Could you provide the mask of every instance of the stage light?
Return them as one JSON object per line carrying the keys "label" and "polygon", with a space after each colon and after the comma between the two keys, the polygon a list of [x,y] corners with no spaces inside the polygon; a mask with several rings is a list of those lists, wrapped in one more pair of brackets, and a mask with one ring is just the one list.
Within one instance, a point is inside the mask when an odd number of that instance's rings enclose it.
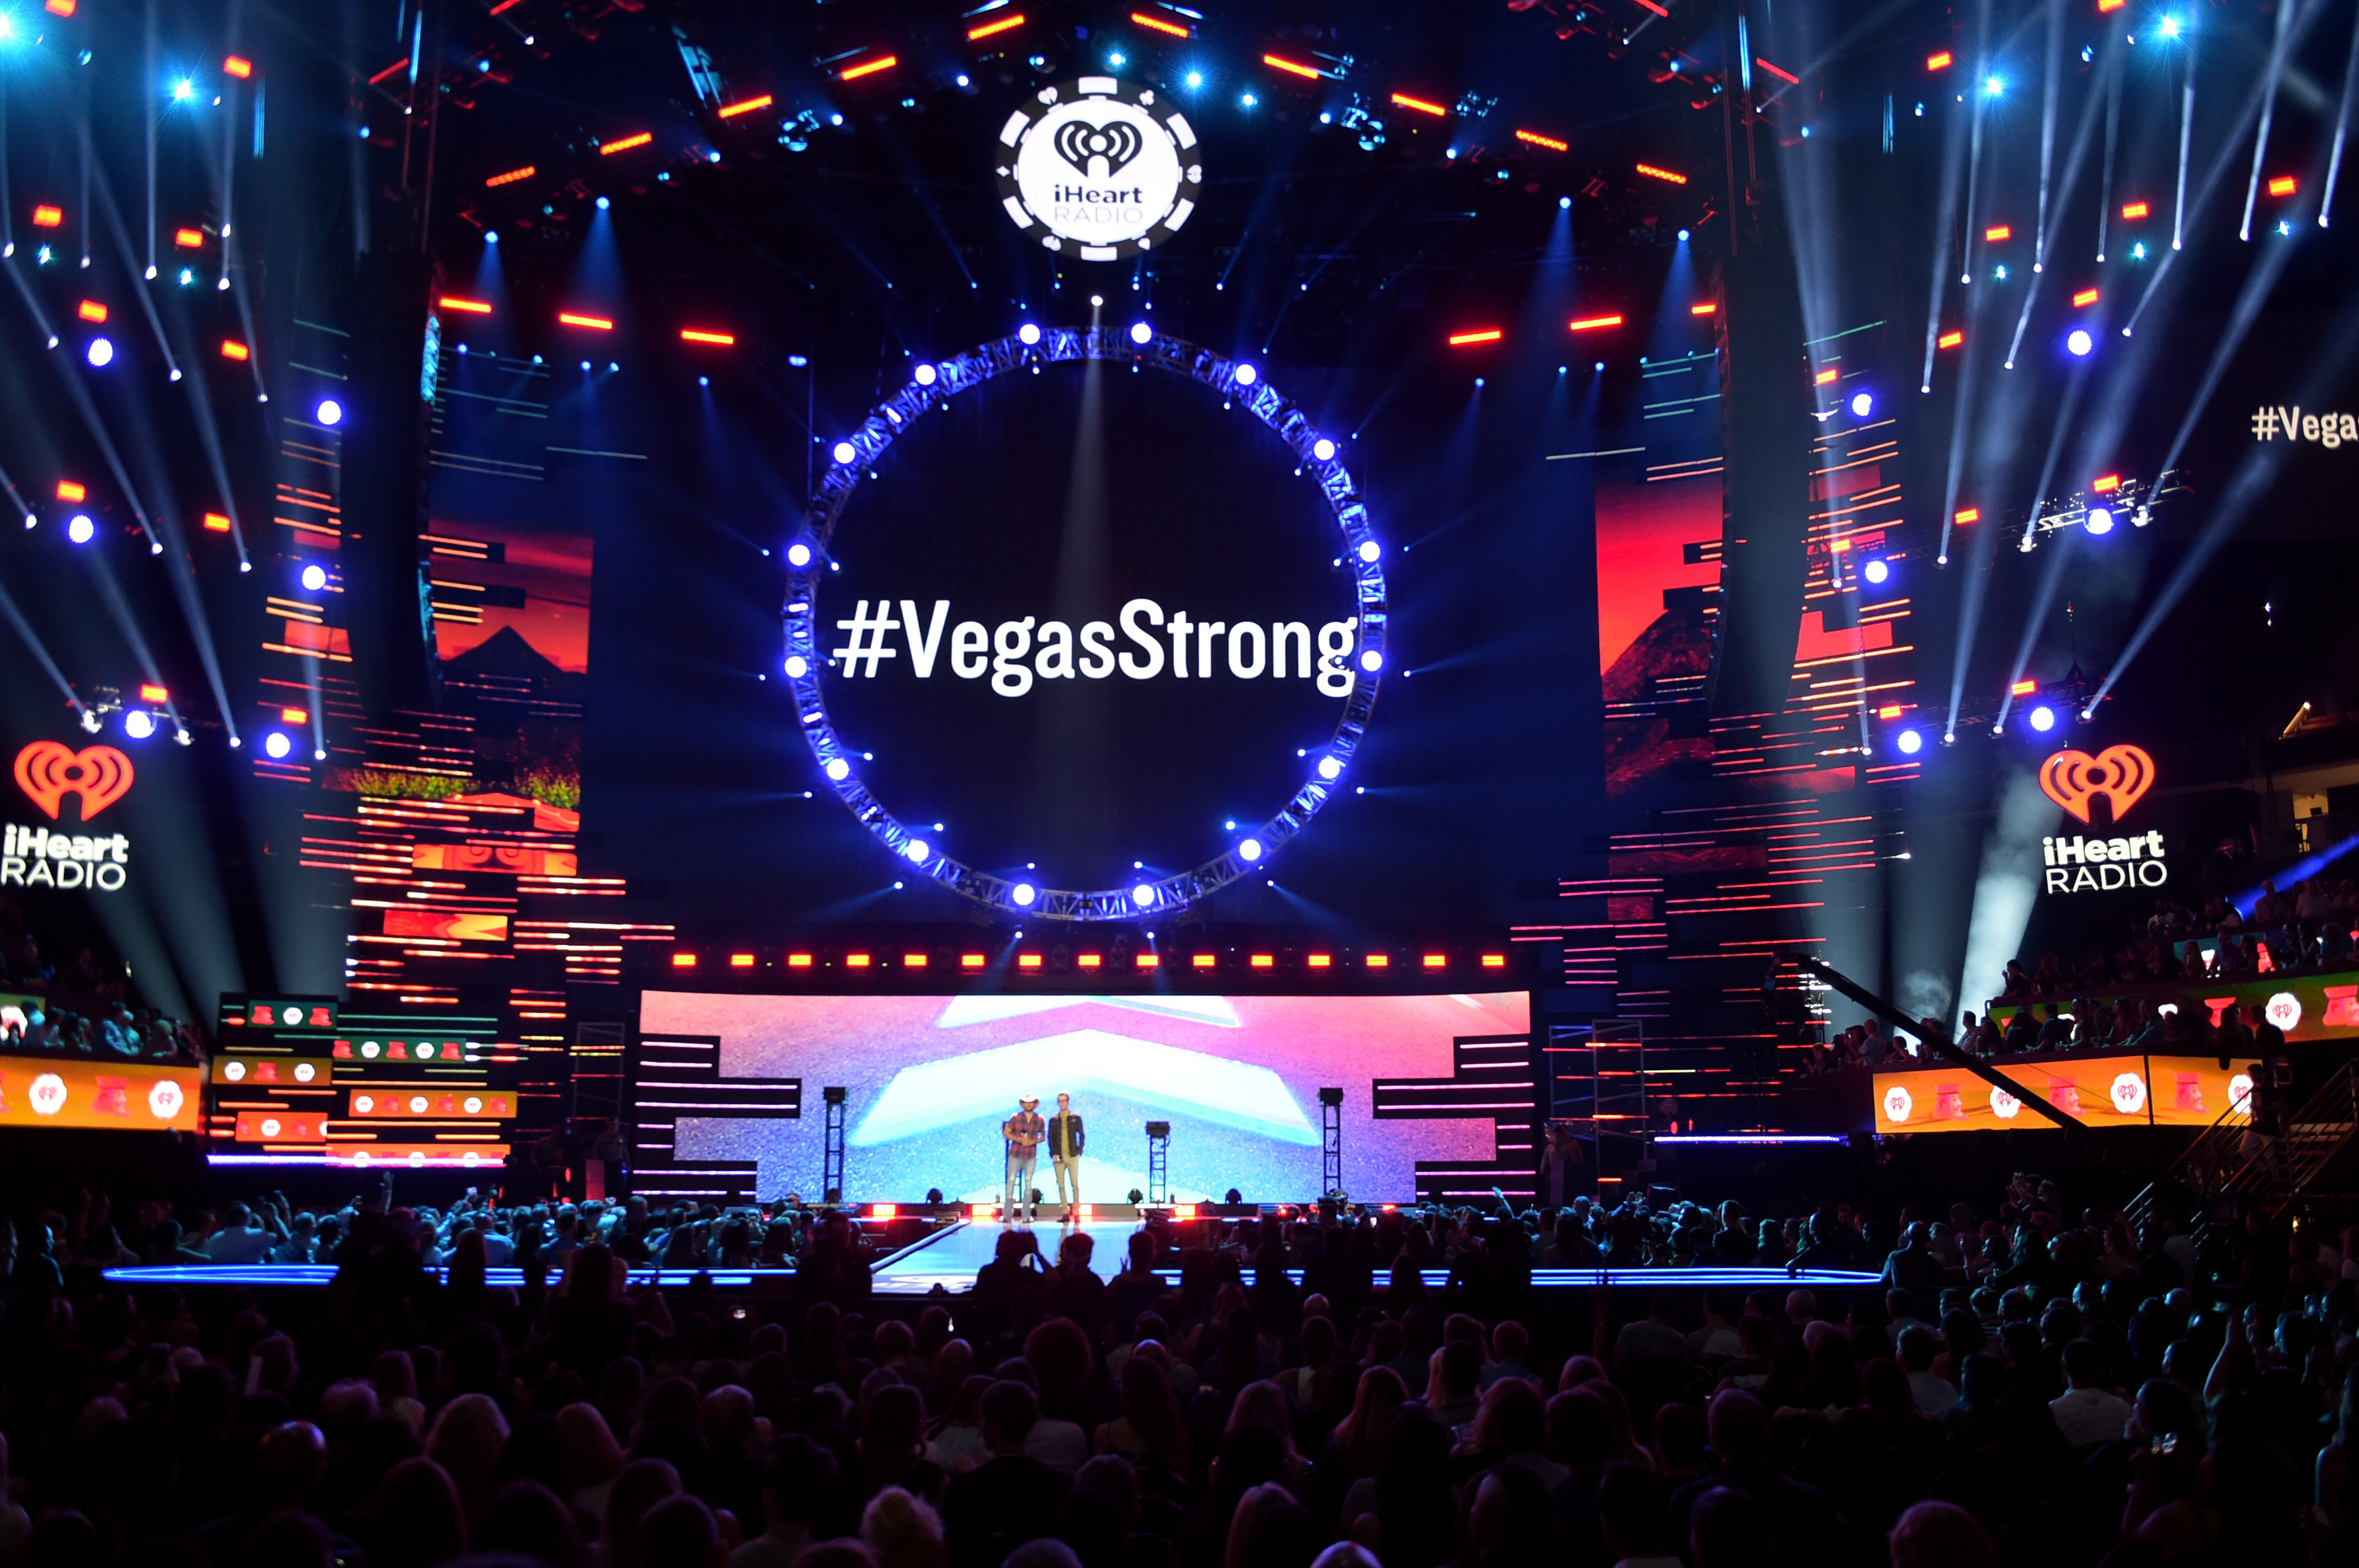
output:
{"label": "stage light", "polygon": [[486,245],[496,245],[499,242],[498,233],[495,230],[488,230],[484,232],[484,240]]}
{"label": "stage light", "polygon": [[975,41],[1024,26],[1027,17],[1019,13],[1013,16],[981,24],[969,29],[966,35],[970,41]]}
{"label": "stage light", "polygon": [[922,865],[932,856],[930,846],[925,840],[912,839],[906,846],[904,853],[912,863]]}
{"label": "stage light", "polygon": [[935,384],[939,374],[935,365],[929,363],[918,365],[913,373],[913,378],[919,386],[931,386]]}
{"label": "stage light", "polygon": [[597,210],[603,211],[609,210],[611,204],[609,196],[602,194],[596,198],[594,204]]}
{"label": "stage light", "polygon": [[1940,334],[1937,341],[1937,347],[1943,349],[1957,347],[1962,343],[1963,332],[1959,330],[1953,330]]}
{"label": "stage light", "polygon": [[170,92],[174,102],[188,102],[194,97],[194,88],[192,81],[184,78],[175,82]]}
{"label": "stage light", "polygon": [[1861,578],[1870,585],[1882,586],[1890,580],[1892,573],[1890,563],[1882,558],[1870,558],[1863,562],[1861,568]]}
{"label": "stage light", "polygon": [[1257,863],[1264,854],[1263,846],[1258,839],[1248,837],[1240,842],[1237,851],[1239,858],[1247,864]]}
{"label": "stage light", "polygon": [[737,116],[769,106],[774,101],[773,95],[766,93],[722,106],[718,111],[718,116],[724,119]]}
{"label": "stage light", "polygon": [[1142,883],[1134,887],[1131,893],[1132,901],[1136,907],[1142,909],[1150,907],[1156,900],[1156,890],[1152,885]]}
{"label": "stage light", "polygon": [[[531,177],[537,172],[537,166],[527,165],[487,178],[484,181],[486,188],[495,188],[517,182]],[[494,241],[494,236],[487,234],[487,241]]]}
{"label": "stage light", "polygon": [[1953,61],[1953,56],[1951,51],[1941,50],[1928,56],[1925,63],[1927,71],[1935,71],[1947,69]]}
{"label": "stage light", "polygon": [[832,449],[832,455],[835,462],[840,464],[849,464],[856,459],[857,452],[852,442],[840,441]]}
{"label": "stage light", "polygon": [[602,156],[609,156],[647,145],[653,141],[652,132],[643,131],[600,146],[599,150]]}
{"label": "stage light", "polygon": [[682,342],[719,346],[734,346],[735,340],[733,333],[706,329],[683,328],[679,334]]}
{"label": "stage light", "polygon": [[2053,729],[2057,721],[2056,713],[2049,705],[2043,703],[2033,707],[2027,718],[2033,730],[2044,734]]}
{"label": "stage light", "polygon": [[1037,888],[1029,883],[1018,883],[1012,887],[1010,893],[1011,901],[1021,908],[1029,908],[1036,900],[1038,894]]}
{"label": "stage light", "polygon": [[68,479],[61,479],[57,483],[55,493],[58,499],[64,501],[77,503],[83,501],[87,495],[87,487],[80,482]]}
{"label": "stage light", "polygon": [[801,655],[792,655],[784,661],[784,671],[790,679],[801,679],[808,673],[810,666],[808,661]]}
{"label": "stage light", "polygon": [[1041,330],[1037,324],[1027,322],[1019,327],[1017,334],[1019,342],[1027,346],[1037,345],[1041,340]]}
{"label": "stage light", "polygon": [[1922,749],[1923,738],[1919,731],[1912,728],[1900,730],[1895,738],[1896,746],[1903,755],[1915,757]]}
{"label": "stage light", "polygon": [[274,760],[284,760],[292,753],[293,743],[290,737],[283,732],[273,731],[265,735],[263,746],[266,755]]}
{"label": "stage light", "polygon": [[1995,96],[2001,94],[2005,89],[2005,82],[2000,77],[1995,75],[1985,78],[1984,89],[1986,95]]}
{"label": "stage light", "polygon": [[52,204],[38,204],[33,210],[32,222],[35,227],[52,228],[61,226],[63,219],[62,208]]}
{"label": "stage light", "polygon": [[1343,768],[1343,763],[1332,755],[1321,757],[1317,766],[1317,771],[1322,779],[1332,780],[1339,777]]}
{"label": "stage light", "polygon": [[592,361],[583,358],[579,364],[579,368],[585,373],[591,372],[592,368]]}
{"label": "stage light", "polygon": [[2142,200],[2125,204],[2121,210],[2121,216],[2124,221],[2134,221],[2143,219],[2148,216],[2150,210],[2149,203]]}
{"label": "stage light", "polygon": [[86,514],[77,514],[70,519],[67,529],[68,537],[72,543],[79,545],[89,543],[95,536],[95,526]]}
{"label": "stage light", "polygon": [[1523,129],[1517,129],[1514,134],[1517,140],[1552,151],[1566,152],[1570,151],[1569,142],[1562,139]]}
{"label": "stage light", "polygon": [[1191,89],[1201,88],[1203,83],[1203,78],[1201,71],[1191,71],[1185,75],[1185,85]]}
{"label": "stage light", "polygon": [[2100,290],[2093,287],[2076,292],[2071,298],[2071,304],[2076,308],[2084,308],[2097,302],[2100,297]]}
{"label": "stage light", "polygon": [[110,340],[102,335],[92,339],[86,349],[86,356],[89,364],[94,367],[103,367],[111,364],[114,356],[114,349]]}
{"label": "stage light", "polygon": [[2065,345],[2070,353],[2078,357],[2084,357],[2093,351],[2093,337],[2086,329],[2076,329],[2068,334]]}
{"label": "stage light", "polygon": [[126,713],[123,721],[123,728],[126,735],[136,740],[142,740],[151,737],[156,727],[153,716],[144,709],[135,709]]}
{"label": "stage light", "polygon": [[897,56],[886,56],[846,69],[840,73],[839,80],[848,82],[861,79],[892,68],[897,65]]}
{"label": "stage light", "polygon": [[1315,460],[1324,462],[1332,460],[1335,454],[1334,443],[1331,440],[1322,437],[1315,441],[1312,445],[1312,455]]}
{"label": "stage light", "polygon": [[1570,196],[1560,196],[1559,204],[1560,210],[1569,210],[1571,203]]}
{"label": "stage light", "polygon": [[101,302],[85,299],[78,303],[77,313],[79,319],[96,324],[106,322],[109,314],[108,308]]}
{"label": "stage light", "polygon": [[230,519],[224,515],[212,512],[204,512],[201,517],[201,526],[205,531],[226,533],[233,531]]}
{"label": "stage light", "polygon": [[1251,363],[1243,363],[1234,366],[1233,378],[1239,386],[1249,387],[1255,385],[1257,379],[1257,371]]}
{"label": "stage light", "polygon": [[557,318],[561,324],[600,331],[612,331],[614,323],[611,319],[595,317],[578,312],[561,311]]}
{"label": "stage light", "polygon": [[823,770],[831,780],[840,782],[849,778],[851,771],[850,764],[843,758],[839,757],[829,759]]}
{"label": "stage light", "polygon": [[2272,197],[2290,197],[2296,193],[2298,182],[2296,177],[2291,175],[2282,175],[2269,179],[2267,187],[2267,193]]}
{"label": "stage light", "polygon": [[2166,16],[2160,25],[2160,33],[2165,38],[2175,39],[2180,35],[2181,24],[2176,16]]}
{"label": "stage light", "polygon": [[308,592],[315,593],[323,592],[327,584],[327,573],[322,566],[315,562],[307,565],[302,569],[299,579],[302,586]]}
{"label": "stage light", "polygon": [[2119,474],[2104,474],[2093,480],[2091,487],[2093,492],[2101,494],[2111,494],[2120,489],[2121,480]]}
{"label": "stage light", "polygon": [[1569,330],[1578,332],[1604,329],[1622,325],[1624,318],[1618,314],[1575,319],[1568,323]]}
{"label": "stage light", "polygon": [[250,359],[251,352],[247,345],[234,340],[223,340],[219,347],[222,357],[237,362],[245,362]]}
{"label": "stage light", "polygon": [[1130,339],[1136,344],[1145,345],[1152,340],[1154,331],[1147,323],[1142,321],[1134,323],[1129,332]]}
{"label": "stage light", "polygon": [[253,67],[250,61],[241,57],[231,55],[224,60],[223,69],[225,74],[242,80],[250,78],[253,72]]}
{"label": "stage light", "polygon": [[2014,696],[2028,696],[2036,693],[2038,687],[2037,680],[2027,679],[2015,681],[2009,688],[2009,695]]}
{"label": "stage light", "polygon": [[700,387],[709,387],[710,382],[709,376],[701,374],[697,378]]}
{"label": "stage light", "polygon": [[2084,527],[2091,535],[2101,537],[2111,532],[2116,520],[2111,509],[2104,506],[2094,506],[2088,509],[2084,518]]}
{"label": "stage light", "polygon": [[1394,105],[1437,117],[1447,117],[1449,111],[1444,105],[1395,92],[1390,96],[1390,101]]}
{"label": "stage light", "polygon": [[1125,58],[1120,51],[1109,53],[1108,60],[1109,67],[1118,69],[1125,63]]}
{"label": "stage light", "polygon": [[[1266,66],[1306,79],[1314,81],[1322,80],[1322,73],[1316,68],[1270,54],[1265,54],[1261,60]],[[1252,95],[1248,93],[1244,101],[1248,107],[1252,105]]]}
{"label": "stage light", "polygon": [[1873,412],[1874,401],[1872,395],[1864,390],[1854,395],[1850,400],[1850,410],[1855,418],[1866,419]]}
{"label": "stage light", "polygon": [[799,568],[808,566],[813,559],[814,553],[810,546],[806,542],[799,540],[788,547],[786,553],[789,564]]}
{"label": "stage light", "polygon": [[1362,561],[1373,563],[1381,558],[1381,546],[1377,541],[1372,539],[1362,541],[1357,552]]}
{"label": "stage light", "polygon": [[340,425],[343,417],[342,406],[334,398],[322,398],[317,406],[315,412],[317,422],[324,427],[334,427]]}

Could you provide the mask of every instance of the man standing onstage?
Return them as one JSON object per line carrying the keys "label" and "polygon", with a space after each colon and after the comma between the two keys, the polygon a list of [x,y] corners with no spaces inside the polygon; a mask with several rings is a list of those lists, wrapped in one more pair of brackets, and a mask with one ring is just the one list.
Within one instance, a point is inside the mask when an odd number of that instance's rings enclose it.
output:
{"label": "man standing onstage", "polygon": [[1060,1204],[1064,1205],[1064,1219],[1070,1224],[1077,1219],[1081,1195],[1079,1174],[1084,1142],[1083,1119],[1071,1110],[1071,1094],[1061,1092],[1057,1097],[1057,1113],[1047,1123],[1047,1142],[1056,1179]]}
{"label": "man standing onstage", "polygon": [[1032,1202],[1038,1149],[1046,1132],[1043,1119],[1037,1112],[1038,1095],[1022,1095],[1018,1113],[1004,1121],[1002,1132],[1007,1148],[1002,1213],[1004,1224],[1016,1223],[1020,1212],[1022,1224],[1030,1225],[1035,1218]]}

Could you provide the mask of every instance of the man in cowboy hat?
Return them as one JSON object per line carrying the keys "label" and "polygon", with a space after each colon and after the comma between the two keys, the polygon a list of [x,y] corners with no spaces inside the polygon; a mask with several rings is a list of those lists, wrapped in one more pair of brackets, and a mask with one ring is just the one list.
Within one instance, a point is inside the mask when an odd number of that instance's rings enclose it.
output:
{"label": "man in cowboy hat", "polygon": [[1002,1130],[1006,1148],[1006,1181],[1002,1210],[1003,1223],[1016,1223],[1020,1211],[1024,1225],[1030,1225],[1034,1217],[1032,1196],[1038,1149],[1046,1137],[1045,1120],[1038,1114],[1038,1095],[1028,1094],[1021,1096],[1019,1112],[1006,1120]]}

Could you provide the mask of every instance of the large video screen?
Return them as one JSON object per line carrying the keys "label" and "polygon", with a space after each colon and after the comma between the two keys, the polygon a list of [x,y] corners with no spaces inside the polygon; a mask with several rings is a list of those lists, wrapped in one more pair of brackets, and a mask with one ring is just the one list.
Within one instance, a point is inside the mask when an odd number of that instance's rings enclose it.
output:
{"label": "large video screen", "polygon": [[[1427,1097],[1398,1090],[1402,1080],[1457,1080],[1462,1041],[1508,1047],[1529,1035],[1527,993],[1365,996],[728,996],[648,990],[641,1000],[641,1051],[654,1056],[663,1040],[718,1040],[722,1080],[799,1078],[805,1112],[799,1118],[739,1119],[695,1115],[695,1093],[640,1090],[643,1120],[660,1103],[678,1106],[678,1158],[758,1161],[761,1193],[815,1192],[822,1162],[820,1087],[846,1089],[846,1194],[908,1202],[932,1188],[964,1202],[998,1198],[1005,1175],[1001,1126],[1026,1093],[1038,1095],[1045,1116],[1063,1092],[1084,1124],[1084,1199],[1116,1203],[1147,1185],[1147,1122],[1169,1122],[1169,1177],[1176,1200],[1217,1199],[1234,1187],[1249,1201],[1300,1201],[1319,1194],[1321,1171],[1319,1089],[1341,1087],[1345,1191],[1367,1202],[1413,1199],[1419,1163],[1495,1160],[1498,1120],[1530,1116],[1530,1073],[1507,1071],[1484,1094],[1457,1097],[1467,1115],[1375,1116],[1378,1084],[1393,1103]],[[1055,1181],[1043,1157],[1036,1182],[1053,1198]]]}
{"label": "large video screen", "polygon": [[2059,1124],[2024,1106],[2024,1100],[2037,1096],[2092,1127],[2143,1126],[2207,1127],[2224,1118],[2238,1126],[2249,1119],[2253,1084],[2249,1063],[2238,1060],[2223,1070],[2213,1058],[2120,1055],[1993,1064],[2000,1074],[2022,1088],[2013,1095],[1954,1067],[1875,1073],[1875,1130],[1882,1134],[2008,1129],[2056,1129]]}

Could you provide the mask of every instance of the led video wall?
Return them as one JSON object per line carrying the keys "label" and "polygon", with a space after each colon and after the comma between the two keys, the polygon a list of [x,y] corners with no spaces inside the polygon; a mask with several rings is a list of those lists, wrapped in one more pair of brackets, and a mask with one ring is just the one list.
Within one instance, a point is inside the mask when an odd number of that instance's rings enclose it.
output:
{"label": "led video wall", "polygon": [[[822,1161],[821,1089],[846,1090],[846,1197],[908,1202],[935,1187],[953,1200],[997,1198],[1004,1177],[1001,1124],[1030,1093],[1048,1115],[1064,1092],[1085,1124],[1084,1198],[1113,1203],[1147,1185],[1147,1122],[1169,1122],[1169,1176],[1175,1199],[1217,1198],[1234,1186],[1249,1201],[1297,1201],[1318,1195],[1321,1177],[1319,1089],[1342,1087],[1345,1190],[1356,1199],[1406,1201],[1422,1190],[1488,1192],[1501,1164],[1522,1171],[1510,1184],[1528,1190],[1535,1113],[1527,993],[1360,996],[723,996],[648,990],[642,998],[634,1158],[642,1162],[748,1161],[761,1196],[818,1192]],[[756,1109],[749,1090],[799,1084],[799,1116]],[[1053,1200],[1054,1180],[1044,1157],[1036,1181]]]}
{"label": "led video wall", "polygon": [[2240,1125],[2248,1118],[2253,1083],[2248,1062],[2236,1061],[2223,1071],[2215,1058],[2114,1055],[2021,1063],[1996,1062],[1994,1069],[2021,1089],[2011,1094],[1955,1066],[1874,1074],[1875,1130],[1879,1133],[1951,1132],[2013,1128],[2057,1130],[2058,1125],[2023,1102],[2038,1097],[2091,1127],[2209,1126],[2224,1116]]}

